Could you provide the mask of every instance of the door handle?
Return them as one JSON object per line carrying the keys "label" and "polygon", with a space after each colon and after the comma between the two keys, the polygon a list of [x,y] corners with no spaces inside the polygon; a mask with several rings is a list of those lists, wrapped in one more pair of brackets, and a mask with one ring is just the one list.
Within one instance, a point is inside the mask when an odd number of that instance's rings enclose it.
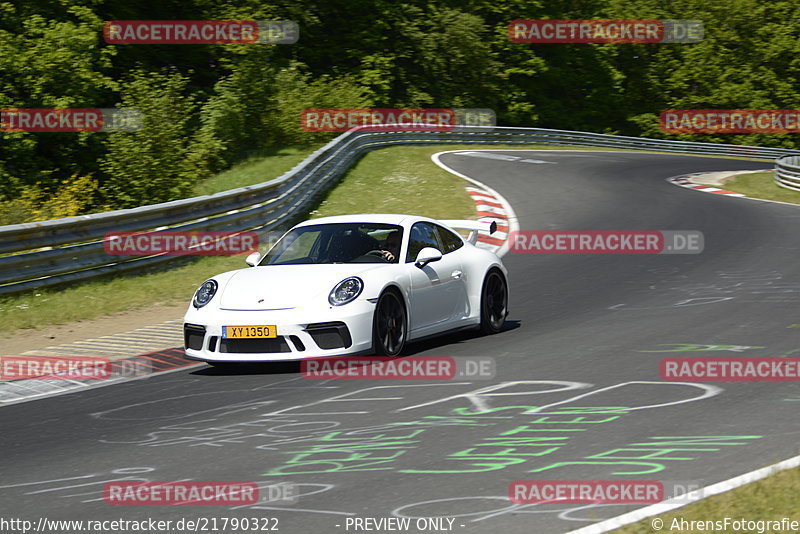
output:
{"label": "door handle", "polygon": [[456,270],[457,271],[453,271],[451,275],[451,278],[457,280],[461,278],[463,274],[462,271]]}

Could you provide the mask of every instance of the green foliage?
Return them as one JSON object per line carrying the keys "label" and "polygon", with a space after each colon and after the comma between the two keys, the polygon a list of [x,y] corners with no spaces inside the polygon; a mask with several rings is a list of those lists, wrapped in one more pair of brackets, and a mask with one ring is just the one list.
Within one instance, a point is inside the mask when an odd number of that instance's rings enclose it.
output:
{"label": "green foliage", "polygon": [[[83,210],[140,205],[189,195],[197,182],[275,146],[320,143],[333,135],[305,132],[299,126],[299,112],[308,107],[474,107],[495,109],[500,124],[559,128],[671,138],[800,148],[798,137],[790,134],[664,134],[657,125],[660,111],[670,108],[800,108],[800,41],[795,37],[800,23],[800,4],[791,0],[637,0],[508,0],[501,2],[490,0],[291,0],[287,2],[252,0],[166,0],[141,4],[127,0],[33,0],[23,3],[0,2],[0,107],[139,107],[146,115],[144,130],[134,133],[0,133],[0,201],[16,198],[24,191],[56,191],[72,176],[94,176],[100,191]],[[510,20],[543,18],[564,19],[617,18],[697,19],[705,24],[705,40],[696,44],[525,44],[510,42],[507,31]],[[292,45],[106,45],[101,32],[104,20],[294,20],[300,25],[300,41]]]}
{"label": "green foliage", "polygon": [[800,22],[800,4],[789,0],[779,0],[765,3],[758,0],[684,0],[668,3],[652,0],[638,2],[633,6],[625,0],[610,0],[610,15],[655,18],[693,19],[704,21],[705,39],[698,44],[633,45],[618,57],[619,68],[626,70],[625,93],[630,95],[629,120],[637,126],[635,133],[648,136],[688,140],[800,148],[795,136],[788,134],[664,134],[658,128],[657,115],[664,109],[797,109],[800,105],[800,46],[795,30]]}
{"label": "green foliage", "polygon": [[216,171],[229,165],[254,150],[270,146],[269,140],[272,130],[267,118],[270,102],[276,90],[274,80],[277,70],[273,63],[270,47],[250,47],[251,53],[246,53],[236,56],[237,60],[230,68],[230,73],[222,77],[215,84],[211,95],[202,106],[200,114],[201,119],[201,134],[208,139],[213,139],[218,159],[213,158],[214,153],[209,153],[207,159],[210,169]]}
{"label": "green foliage", "polygon": [[140,130],[131,132],[108,133],[108,153],[100,165],[106,175],[103,191],[108,201],[116,206],[126,208],[178,199],[190,193],[197,179],[204,176],[204,168],[197,162],[207,155],[197,156],[198,150],[190,128],[198,108],[193,97],[185,94],[186,78],[176,72],[156,73],[137,71],[123,87],[121,108],[134,108],[143,114],[143,124]]}
{"label": "green foliage", "polygon": [[291,144],[309,144],[332,138],[331,134],[306,132],[300,128],[300,114],[306,108],[364,108],[372,106],[373,101],[368,90],[357,84],[353,78],[348,76],[333,78],[325,74],[314,80],[309,74],[302,72],[299,65],[294,64],[289,67],[280,70],[274,79],[280,90],[271,101],[271,110],[266,115],[272,130],[272,140],[274,144],[282,145]]}
{"label": "green foliage", "polygon": [[[24,15],[13,3],[0,3],[0,109],[11,108],[70,107],[80,108],[97,107],[112,95],[117,85],[109,73],[114,53],[112,49],[98,47],[100,36],[97,30],[101,22],[89,8],[74,6],[66,8],[60,21],[37,14]],[[89,174],[95,172],[97,155],[103,151],[101,139],[91,134],[57,133],[38,134],[16,133],[0,133],[0,199],[14,197],[24,186],[38,183],[50,188],[73,174]]]}
{"label": "green foliage", "polygon": [[25,188],[18,197],[8,201],[0,202],[0,225],[6,225],[76,216],[97,205],[96,197],[99,185],[97,181],[88,176],[79,177],[74,175],[49,190],[38,184]]}

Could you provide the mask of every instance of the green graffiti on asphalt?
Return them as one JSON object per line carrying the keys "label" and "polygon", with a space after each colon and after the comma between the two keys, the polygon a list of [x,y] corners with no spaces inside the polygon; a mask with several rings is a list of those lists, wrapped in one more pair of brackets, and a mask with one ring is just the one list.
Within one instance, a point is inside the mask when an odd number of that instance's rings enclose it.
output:
{"label": "green graffiti on asphalt", "polygon": [[[589,430],[594,425],[611,422],[628,413],[628,408],[620,406],[598,407],[563,407],[545,412],[536,412],[541,408],[534,406],[504,406],[475,412],[465,408],[454,409],[447,416],[426,416],[414,421],[397,422],[377,427],[372,435],[366,430],[332,432],[315,439],[312,446],[285,452],[292,457],[282,465],[263,474],[269,476],[383,470],[394,470],[401,473],[453,474],[493,471],[553,453],[565,445],[574,433]],[[452,426],[463,427],[491,427],[507,423],[516,415],[504,415],[513,411],[517,416],[529,414],[529,420],[482,439],[447,455],[444,461],[455,462],[454,469],[400,469],[394,465],[398,458],[421,447],[422,434]]]}
{"label": "green graffiti on asphalt", "polygon": [[654,353],[665,352],[712,352],[719,351],[742,352],[753,349],[761,349],[766,347],[758,346],[728,345],[710,344],[694,344],[680,343],[678,344],[661,344],[658,346],[670,346],[675,348],[670,349],[648,350],[641,350],[636,352]]}
{"label": "green graffiti on asphalt", "polygon": [[[560,462],[528,471],[532,473],[538,473],[562,467],[575,466],[579,465],[585,467],[589,466],[618,469],[623,466],[629,469],[637,468],[641,470],[627,471],[616,471],[609,474],[616,476],[650,474],[665,470],[667,465],[662,462],[679,461],[689,461],[697,459],[695,453],[704,452],[719,452],[723,446],[733,446],[749,444],[749,440],[760,439],[764,436],[750,435],[733,435],[729,436],[693,436],[651,437],[650,441],[633,443],[623,448],[617,448],[607,451],[587,456],[580,460]],[[679,456],[673,455],[680,452]]]}

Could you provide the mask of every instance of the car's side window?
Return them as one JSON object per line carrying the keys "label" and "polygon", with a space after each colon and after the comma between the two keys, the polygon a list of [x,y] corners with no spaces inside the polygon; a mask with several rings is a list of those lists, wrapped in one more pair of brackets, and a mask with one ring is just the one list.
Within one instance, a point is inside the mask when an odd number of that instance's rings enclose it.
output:
{"label": "car's side window", "polygon": [[415,261],[419,251],[426,247],[432,247],[442,251],[442,245],[439,240],[437,229],[432,224],[425,222],[419,222],[414,224],[411,228],[409,236],[409,244],[406,259],[406,264]]}
{"label": "car's side window", "polygon": [[451,231],[438,225],[434,225],[438,231],[443,248],[442,253],[445,254],[452,252],[464,245],[462,239]]}

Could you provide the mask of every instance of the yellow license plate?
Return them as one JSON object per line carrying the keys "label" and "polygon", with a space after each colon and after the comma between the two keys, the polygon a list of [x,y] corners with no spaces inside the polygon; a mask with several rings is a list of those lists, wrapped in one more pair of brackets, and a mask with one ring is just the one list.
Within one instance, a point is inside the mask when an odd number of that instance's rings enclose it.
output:
{"label": "yellow license plate", "polygon": [[244,339],[267,338],[273,338],[277,337],[277,329],[275,325],[262,325],[260,326],[224,326],[223,328],[222,337],[229,339]]}

